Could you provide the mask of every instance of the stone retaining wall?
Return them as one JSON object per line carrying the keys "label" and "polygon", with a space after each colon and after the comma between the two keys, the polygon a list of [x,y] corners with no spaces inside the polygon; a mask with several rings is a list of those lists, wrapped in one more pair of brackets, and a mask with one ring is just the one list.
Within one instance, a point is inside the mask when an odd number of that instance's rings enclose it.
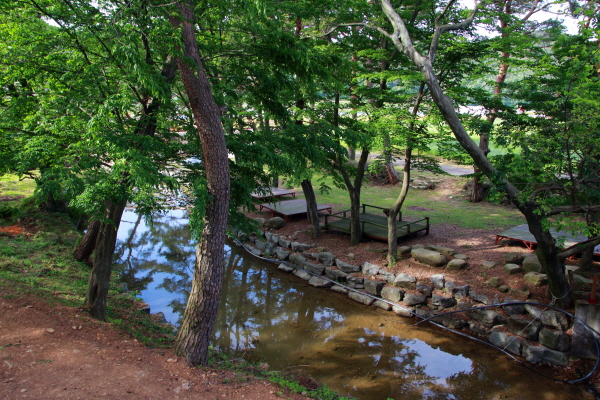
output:
{"label": "stone retaining wall", "polygon": [[[279,265],[280,270],[293,273],[315,287],[324,288],[343,294],[364,305],[373,305],[405,317],[417,316],[428,318],[451,310],[464,310],[475,307],[500,303],[515,303],[520,301],[509,293],[505,298],[490,298],[467,285],[458,285],[446,279],[443,273],[432,275],[428,281],[421,281],[407,274],[390,272],[379,266],[366,262],[360,265],[353,265],[337,259],[335,255],[322,249],[315,249],[314,245],[294,242],[269,231],[263,231],[261,237],[240,235],[240,239],[247,239],[246,247],[253,254],[289,263]],[[567,365],[571,347],[571,336],[566,333],[572,325],[564,313],[531,305],[514,305],[497,308],[484,308],[457,314],[441,316],[432,320],[451,329],[468,331],[515,355],[524,357],[528,362]],[[399,252],[410,253],[415,261],[435,267],[444,266],[451,269],[465,268],[468,264],[460,255],[455,255],[453,250],[445,247],[416,245],[400,247]]]}

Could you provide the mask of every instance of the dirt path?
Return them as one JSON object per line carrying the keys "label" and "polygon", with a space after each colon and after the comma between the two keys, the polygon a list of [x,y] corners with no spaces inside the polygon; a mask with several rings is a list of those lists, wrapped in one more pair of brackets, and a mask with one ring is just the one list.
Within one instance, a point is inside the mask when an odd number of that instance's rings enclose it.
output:
{"label": "dirt path", "polygon": [[[79,309],[13,297],[0,300],[0,399],[9,399],[184,399],[281,399],[282,389],[272,383],[250,376],[206,368],[190,368],[169,350],[148,348],[120,332],[111,325],[93,320]],[[301,399],[305,396],[285,394],[286,398]]]}

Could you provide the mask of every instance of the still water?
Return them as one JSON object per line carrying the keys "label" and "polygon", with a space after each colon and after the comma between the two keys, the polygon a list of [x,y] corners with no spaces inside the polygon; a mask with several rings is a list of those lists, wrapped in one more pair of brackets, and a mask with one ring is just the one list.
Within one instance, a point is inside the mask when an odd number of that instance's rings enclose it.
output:
{"label": "still water", "polygon": [[[582,399],[585,394],[580,386],[562,385],[536,375],[488,347],[431,327],[412,327],[416,320],[401,318],[390,312],[363,306],[329,290],[312,288],[305,281],[276,269],[276,265],[258,261],[234,246],[226,246],[227,266],[220,309],[214,331],[214,345],[232,356],[268,363],[271,370],[300,370],[342,394],[362,399]],[[155,217],[152,224],[147,223],[132,211],[125,211],[119,230],[115,265],[130,289],[138,291],[154,313],[163,312],[170,323],[178,324],[191,283],[195,254],[184,211],[174,210],[163,216]]]}

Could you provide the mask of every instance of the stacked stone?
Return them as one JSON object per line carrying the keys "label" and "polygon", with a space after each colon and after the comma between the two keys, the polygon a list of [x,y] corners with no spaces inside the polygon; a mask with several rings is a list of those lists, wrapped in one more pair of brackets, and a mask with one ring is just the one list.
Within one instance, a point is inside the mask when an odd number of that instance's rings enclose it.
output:
{"label": "stacked stone", "polygon": [[[490,305],[502,302],[511,303],[528,297],[529,293],[511,290],[508,296],[503,301],[497,297],[490,297],[471,289],[469,285],[459,285],[447,280],[443,273],[432,275],[427,283],[419,282],[416,277],[403,273],[397,274],[379,266],[366,262],[359,266],[344,262],[322,248],[315,249],[315,245],[293,241],[269,231],[261,232],[261,237],[251,237],[246,247],[255,254],[289,262],[293,266],[283,263],[278,266],[280,270],[292,273],[316,287],[329,288],[367,306],[373,305],[405,317],[411,317],[415,314],[432,320],[452,329],[469,329],[474,333],[488,338],[490,342],[514,354],[524,356],[530,363],[545,363],[564,365],[569,361],[570,337],[566,334],[569,324],[564,314],[549,310],[543,311],[532,305],[504,306],[504,313],[490,308],[470,311],[466,313],[470,320],[466,321],[454,315],[434,316],[452,309],[463,310],[475,307],[479,304]],[[403,246],[398,249],[398,255],[411,255],[414,261],[436,268],[451,270],[467,268],[466,256],[455,254],[454,249],[430,245],[426,246],[416,245],[411,247]],[[510,263],[518,266],[519,259],[505,256],[505,270]],[[365,292],[350,291],[347,287]],[[527,273],[540,273],[532,270]]]}

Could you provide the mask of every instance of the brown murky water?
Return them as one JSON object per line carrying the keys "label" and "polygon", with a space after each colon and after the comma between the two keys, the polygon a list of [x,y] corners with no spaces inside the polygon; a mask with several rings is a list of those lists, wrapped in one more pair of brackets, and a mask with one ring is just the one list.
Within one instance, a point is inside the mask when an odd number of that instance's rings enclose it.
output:
{"label": "brown murky water", "polygon": [[[316,289],[297,277],[277,270],[275,265],[257,261],[234,246],[228,249],[228,262],[221,306],[214,332],[214,345],[231,356],[267,362],[272,370],[300,370],[344,395],[366,400],[393,399],[594,399],[581,385],[560,384],[534,374],[496,350],[437,328],[420,326],[414,328],[415,319],[402,318],[377,308],[363,306],[342,295],[323,289]],[[163,312],[170,322],[177,323],[189,288],[194,251],[184,219],[177,212],[157,220],[149,227],[133,213],[127,212],[120,227],[117,268],[121,268],[130,288],[139,291],[155,312]]]}

